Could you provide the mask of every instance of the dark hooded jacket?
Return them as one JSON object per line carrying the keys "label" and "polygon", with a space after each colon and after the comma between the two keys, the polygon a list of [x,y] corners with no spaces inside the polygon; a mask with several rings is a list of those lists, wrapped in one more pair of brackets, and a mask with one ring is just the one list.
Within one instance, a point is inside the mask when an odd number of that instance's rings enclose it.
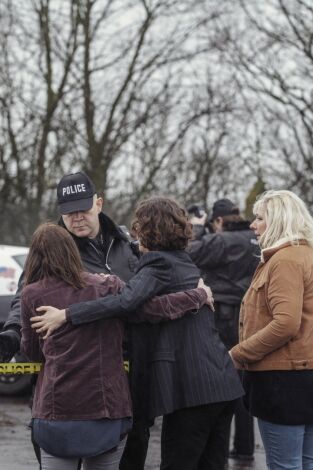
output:
{"label": "dark hooded jacket", "polygon": [[249,228],[249,221],[228,222],[223,225],[224,232],[214,233],[206,233],[204,227],[199,225],[194,225],[194,237],[189,246],[189,255],[200,270],[205,283],[211,287],[215,302],[215,321],[222,340],[228,348],[232,347],[238,342],[239,314],[241,301],[250,284],[251,280],[260,258],[259,246],[254,234]]}
{"label": "dark hooded jacket", "polygon": [[194,226],[194,240],[191,241],[188,250],[190,256],[200,270],[205,282],[210,286],[213,292],[215,301],[232,305],[240,303],[242,298],[250,284],[251,279],[258,264],[259,260],[259,247],[255,236],[249,228],[249,221],[229,222],[224,227],[224,231],[217,233],[205,233],[203,226]]}

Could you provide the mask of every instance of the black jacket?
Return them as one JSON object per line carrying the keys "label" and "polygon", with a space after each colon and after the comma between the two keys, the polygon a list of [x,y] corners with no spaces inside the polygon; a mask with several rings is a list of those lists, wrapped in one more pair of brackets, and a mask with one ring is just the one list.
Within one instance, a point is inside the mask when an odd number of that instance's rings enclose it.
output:
{"label": "black jacket", "polygon": [[[130,241],[128,237],[122,229],[118,226],[104,213],[99,213],[100,228],[107,245],[106,249],[103,251],[93,244],[93,243],[88,237],[78,237],[71,234],[78,247],[83,263],[85,269],[92,273],[103,272],[116,275],[126,282],[130,279],[135,272],[138,263],[139,253],[136,242]],[[64,226],[62,219],[60,219],[59,224]]]}
{"label": "black jacket", "polygon": [[[142,396],[142,401],[149,401],[149,414],[150,418],[169,413],[179,409],[206,404],[232,400],[241,396],[243,392],[238,375],[234,368],[227,350],[222,343],[214,325],[214,316],[205,305],[195,314],[190,314],[176,321],[147,326],[146,348],[145,355],[137,349],[139,343],[133,343],[135,355],[141,363],[142,369],[148,371],[146,378],[146,392],[150,394],[149,400]],[[67,312],[68,319],[74,324],[80,324],[102,318],[129,316],[137,308],[148,299],[159,294],[166,294],[196,287],[199,279],[199,271],[185,251],[161,251],[144,254],[141,258],[136,275],[129,281],[120,294],[107,296],[103,298],[70,306]]]}
{"label": "black jacket", "polygon": [[249,222],[245,221],[229,224],[224,232],[209,234],[205,233],[203,226],[195,226],[194,231],[195,239],[191,241],[188,249],[190,257],[200,270],[206,284],[208,284],[212,289],[215,301],[232,305],[240,304],[242,298],[250,284],[251,279],[256,268],[259,262],[259,247],[254,234],[249,228]]}
{"label": "black jacket", "polygon": [[194,262],[201,270],[201,274],[205,281],[212,289],[215,301],[215,322],[222,340],[228,349],[238,343],[239,315],[241,301],[250,284],[254,272],[259,262],[259,249],[257,241],[253,233],[249,228],[249,222],[245,221],[227,223],[223,232],[212,234],[204,233],[204,226],[194,226],[195,239],[190,243],[189,253]]}
{"label": "black jacket", "polygon": [[[107,216],[103,213],[99,213],[99,219],[101,230],[108,244],[108,249],[107,253],[102,252],[101,249],[97,249],[88,238],[80,238],[71,234],[77,245],[83,262],[84,268],[91,273],[105,272],[119,276],[123,281],[127,282],[135,272],[138,261],[139,253],[135,243],[129,240],[126,234]],[[4,330],[11,329],[20,330],[20,296],[23,284],[23,274],[22,272],[17,292],[12,302],[8,318],[4,326]],[[58,225],[64,226],[61,218]]]}

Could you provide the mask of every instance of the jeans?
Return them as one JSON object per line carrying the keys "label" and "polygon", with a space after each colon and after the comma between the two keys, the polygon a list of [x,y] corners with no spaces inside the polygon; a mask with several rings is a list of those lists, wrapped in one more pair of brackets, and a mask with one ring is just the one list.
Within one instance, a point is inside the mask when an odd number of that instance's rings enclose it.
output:
{"label": "jeans", "polygon": [[[121,457],[126,441],[126,437],[120,443],[115,451],[109,452],[93,457],[86,458],[82,458],[84,470],[118,470]],[[66,459],[53,456],[47,453],[41,448],[41,470],[76,470],[80,459],[76,458],[66,458]]]}
{"label": "jeans", "polygon": [[269,470],[313,470],[313,425],[281,425],[268,422],[258,418],[258,423],[265,450],[267,466]]}

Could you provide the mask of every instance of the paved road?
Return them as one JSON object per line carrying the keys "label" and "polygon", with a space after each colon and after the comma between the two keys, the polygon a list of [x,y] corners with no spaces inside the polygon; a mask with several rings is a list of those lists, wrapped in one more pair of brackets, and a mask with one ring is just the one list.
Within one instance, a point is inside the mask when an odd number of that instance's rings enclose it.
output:
{"label": "paved road", "polygon": [[[38,466],[35,459],[30,441],[30,432],[27,427],[30,417],[30,411],[28,405],[28,397],[0,397],[0,470],[37,470]],[[159,438],[160,434],[161,420],[158,420],[152,430],[151,437],[146,465],[146,470],[159,470],[160,452]],[[256,442],[255,462],[248,466],[237,465],[234,461],[229,461],[228,470],[266,470],[264,454],[259,435],[257,433]]]}
{"label": "paved road", "polygon": [[8,398],[0,396],[0,470],[11,470],[38,469],[36,463],[30,442],[30,432],[27,427],[30,417],[30,413],[27,404],[29,399],[25,397]]}

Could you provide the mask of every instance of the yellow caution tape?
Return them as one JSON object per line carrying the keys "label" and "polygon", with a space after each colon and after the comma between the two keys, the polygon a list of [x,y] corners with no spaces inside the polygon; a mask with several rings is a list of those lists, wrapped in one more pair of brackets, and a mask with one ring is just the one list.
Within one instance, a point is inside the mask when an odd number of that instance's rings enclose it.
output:
{"label": "yellow caution tape", "polygon": [[[0,374],[30,374],[39,373],[42,367],[42,363],[24,363],[14,362],[10,362],[8,363],[0,363]],[[124,368],[128,373],[129,371],[129,361],[124,361]]]}
{"label": "yellow caution tape", "polygon": [[11,362],[7,363],[0,363],[0,374],[32,374],[40,372],[42,365],[41,363],[26,363]]}

